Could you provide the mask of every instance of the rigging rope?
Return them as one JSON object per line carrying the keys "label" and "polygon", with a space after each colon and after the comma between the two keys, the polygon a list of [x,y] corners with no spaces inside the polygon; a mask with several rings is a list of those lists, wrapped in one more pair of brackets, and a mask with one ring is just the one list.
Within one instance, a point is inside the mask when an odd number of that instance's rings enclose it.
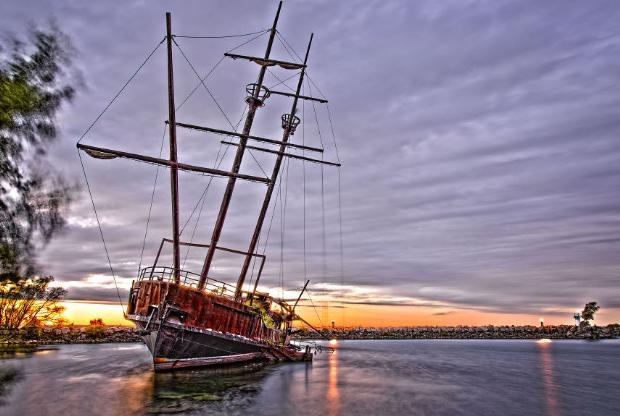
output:
{"label": "rigging rope", "polygon": [[316,315],[317,315],[318,320],[321,325],[321,327],[324,327],[324,325],[319,315],[316,307],[311,297],[308,289],[306,289],[306,293],[311,303]]}
{"label": "rigging rope", "polygon": [[277,83],[267,89],[272,89],[278,86],[283,84],[286,87],[293,92],[296,92],[296,90],[286,84],[285,82],[296,76],[297,76],[301,73],[299,72],[298,72],[290,76],[283,80],[282,80],[272,71],[267,67],[266,66],[267,71],[275,78],[280,82]]}
{"label": "rigging rope", "polygon": [[[307,255],[306,232],[306,167],[305,160],[302,160],[303,193],[303,259],[304,281],[307,281]],[[305,145],[305,100],[302,100],[302,145]],[[305,95],[305,85],[302,85],[302,91]],[[302,155],[305,156],[305,149],[302,149]]]}
{"label": "rigging rope", "polygon": [[[299,62],[303,62],[303,60],[300,56],[294,49],[286,40],[280,31],[276,30],[276,35],[279,41],[280,41],[284,48],[289,54],[293,60],[297,59]],[[294,54],[295,56],[292,55]]]}
{"label": "rigging rope", "polygon": [[[322,268],[323,278],[325,278],[327,274],[327,267],[326,258],[327,254],[326,245],[326,234],[325,211],[324,182],[324,166],[322,165],[320,166],[321,172],[321,205],[322,213],[321,217],[322,223]],[[321,131],[315,104],[316,103],[312,102],[312,107],[315,119],[318,134],[322,148],[324,148],[324,144]],[[308,84],[309,94],[312,95],[312,89],[310,84]],[[321,157],[322,161],[324,156],[322,152]]]}
{"label": "rigging rope", "polygon": [[[138,268],[138,273],[140,272],[143,258],[149,226],[156,188],[158,179],[160,165],[156,165],[156,170],[153,188],[149,207],[146,224],[142,247],[140,255],[139,267]],[[160,159],[163,152],[164,141],[166,134],[167,127],[164,122],[164,127],[162,135],[159,157]]]}
{"label": "rigging rope", "polygon": [[116,278],[113,268],[109,253],[102,229],[101,224],[97,210],[95,204],[91,189],[87,176],[84,164],[82,158],[81,153],[78,149],[78,154],[84,177],[87,187],[93,209],[98,226],[100,236],[102,240],[108,263],[113,279],[115,285],[118,298],[121,308],[123,316],[126,316],[125,313]]}
{"label": "rigging rope", "polygon": [[[204,77],[200,78],[200,80],[192,90],[185,98],[182,102],[177,108],[177,110],[184,105],[187,100],[200,88],[201,82],[207,79],[215,70],[220,63],[225,60],[226,56],[224,54],[220,59]],[[270,29],[266,31],[259,34],[251,39],[240,44],[226,52],[230,53],[251,42],[259,38],[269,31]]]}
{"label": "rigging rope", "polygon": [[[285,174],[286,180],[283,172],[282,178],[285,182],[284,200],[283,203],[281,201],[281,254],[280,258],[281,262],[281,271],[280,276],[281,282],[281,297],[284,298],[284,258],[284,248],[285,234],[286,214],[286,210],[288,198],[288,185],[289,173],[290,159],[285,159],[286,169]],[[282,182],[280,180],[280,185]]]}
{"label": "rigging rope", "polygon": [[177,42],[173,40],[174,44],[175,44],[190,67],[198,79],[218,108],[230,126],[234,129],[234,127],[232,123],[224,111],[221,106],[203,80],[198,73],[194,66],[189,59]]}
{"label": "rigging rope", "polygon": [[122,87],[104,108],[100,113],[84,132],[80,137],[76,143],[80,143],[82,140],[90,131],[103,115],[120,95],[139,72],[153,55],[165,40],[166,38],[164,37],[151,52],[138,68],[125,83]]}
{"label": "rigging rope", "polygon": [[[180,236],[193,216],[197,208],[200,203],[200,199],[202,199],[202,204],[195,223],[190,240],[190,243],[192,243],[199,223],[200,218],[206,202],[206,196],[214,177],[211,177],[204,190],[201,196],[197,202],[194,208],[187,221],[184,225],[180,232]],[[218,169],[223,161],[230,147],[227,146],[218,162],[218,158],[222,149],[223,145],[221,142],[216,156],[217,157],[213,168]],[[248,108],[248,105],[246,105],[235,127],[235,131],[241,123],[246,112]],[[184,259],[183,266],[184,267],[188,256],[192,246],[188,246]]]}

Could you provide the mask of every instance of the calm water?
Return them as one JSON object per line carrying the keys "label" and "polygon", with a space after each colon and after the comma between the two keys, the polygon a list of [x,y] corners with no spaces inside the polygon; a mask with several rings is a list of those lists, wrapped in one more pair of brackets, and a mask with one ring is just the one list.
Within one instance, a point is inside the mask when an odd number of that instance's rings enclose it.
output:
{"label": "calm water", "polygon": [[620,340],[594,342],[568,341],[545,343],[526,341],[403,340],[399,341],[341,341],[335,354],[319,353],[312,364],[298,363],[246,368],[244,372],[230,370],[153,374],[147,349],[140,344],[63,345],[52,350],[0,355],[0,415],[134,415],[179,413],[195,415],[384,415],[620,415]]}

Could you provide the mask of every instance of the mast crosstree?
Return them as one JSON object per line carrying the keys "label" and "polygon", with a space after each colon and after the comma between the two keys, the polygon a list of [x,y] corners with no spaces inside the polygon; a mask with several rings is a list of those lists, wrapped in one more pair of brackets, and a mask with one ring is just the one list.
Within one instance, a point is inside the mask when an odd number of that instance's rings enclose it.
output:
{"label": "mast crosstree", "polygon": [[[211,242],[202,269],[198,289],[203,291],[222,230],[236,182],[235,178],[231,177],[228,182],[220,207],[211,238]],[[233,173],[238,174],[244,154],[247,141],[247,137],[250,133],[257,108],[262,104],[262,100],[259,99],[266,70],[266,65],[261,65],[258,78],[253,90],[253,96],[247,101],[249,107],[244,126],[231,171]],[[276,29],[282,5],[280,1],[270,33],[269,39],[264,58],[265,62],[269,60],[270,55],[273,43],[276,33]]]}

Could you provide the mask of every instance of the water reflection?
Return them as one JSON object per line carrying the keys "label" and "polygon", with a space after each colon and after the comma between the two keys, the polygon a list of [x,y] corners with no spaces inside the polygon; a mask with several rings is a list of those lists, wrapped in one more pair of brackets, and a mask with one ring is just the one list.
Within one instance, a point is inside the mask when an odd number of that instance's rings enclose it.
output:
{"label": "water reflection", "polygon": [[338,385],[338,353],[339,352],[335,351],[330,354],[328,362],[329,370],[328,383],[327,398],[328,410],[330,415],[335,415],[339,414],[340,406],[340,401]]}
{"label": "water reflection", "polygon": [[542,374],[546,414],[548,416],[559,416],[560,414],[559,404],[557,394],[557,384],[556,386],[552,354],[552,345],[551,340],[542,339],[537,342],[538,351],[539,349],[542,365]]}
{"label": "water reflection", "polygon": [[219,407],[227,408],[232,411],[232,407],[246,405],[255,397],[259,390],[260,383],[266,375],[265,364],[256,364],[240,367],[235,367],[216,369],[188,370],[153,374],[151,399],[147,411],[151,414],[192,411],[203,408],[207,405],[213,411],[217,412]]}

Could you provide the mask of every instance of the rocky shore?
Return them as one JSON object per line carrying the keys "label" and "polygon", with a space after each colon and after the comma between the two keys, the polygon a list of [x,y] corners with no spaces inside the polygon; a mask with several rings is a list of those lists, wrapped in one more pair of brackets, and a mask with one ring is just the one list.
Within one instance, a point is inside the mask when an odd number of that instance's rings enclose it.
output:
{"label": "rocky shore", "polygon": [[[612,324],[604,327],[595,326],[585,327],[580,327],[572,325],[546,326],[495,326],[491,325],[485,326],[428,326],[389,328],[344,328],[322,329],[321,334],[326,338],[349,339],[353,340],[358,339],[539,339],[543,338],[556,339],[606,339],[620,337],[620,324]],[[316,339],[317,333],[308,329],[303,329],[295,334],[295,338],[302,339]]]}
{"label": "rocky shore", "polygon": [[141,342],[141,338],[139,337],[135,328],[129,327],[96,326],[94,327],[86,326],[84,327],[42,328],[23,329],[16,331],[0,330],[0,344],[8,345],[15,344],[36,344],[40,345],[49,344],[70,344],[93,343],[122,343]]}
{"label": "rocky shore", "polygon": [[[612,324],[604,327],[597,326],[585,327],[579,327],[570,325],[548,326],[541,327],[530,326],[427,326],[388,328],[338,328],[324,329],[320,331],[324,338],[349,339],[353,340],[360,339],[539,339],[543,338],[556,339],[607,339],[620,337],[620,324]],[[141,342],[136,329],[132,327],[87,326],[83,327],[41,328],[24,329],[17,331],[0,330],[0,345],[27,344],[41,345],[50,344],[109,343],[122,343]],[[294,334],[294,338],[300,340],[317,338],[316,332],[309,329],[302,329]]]}

